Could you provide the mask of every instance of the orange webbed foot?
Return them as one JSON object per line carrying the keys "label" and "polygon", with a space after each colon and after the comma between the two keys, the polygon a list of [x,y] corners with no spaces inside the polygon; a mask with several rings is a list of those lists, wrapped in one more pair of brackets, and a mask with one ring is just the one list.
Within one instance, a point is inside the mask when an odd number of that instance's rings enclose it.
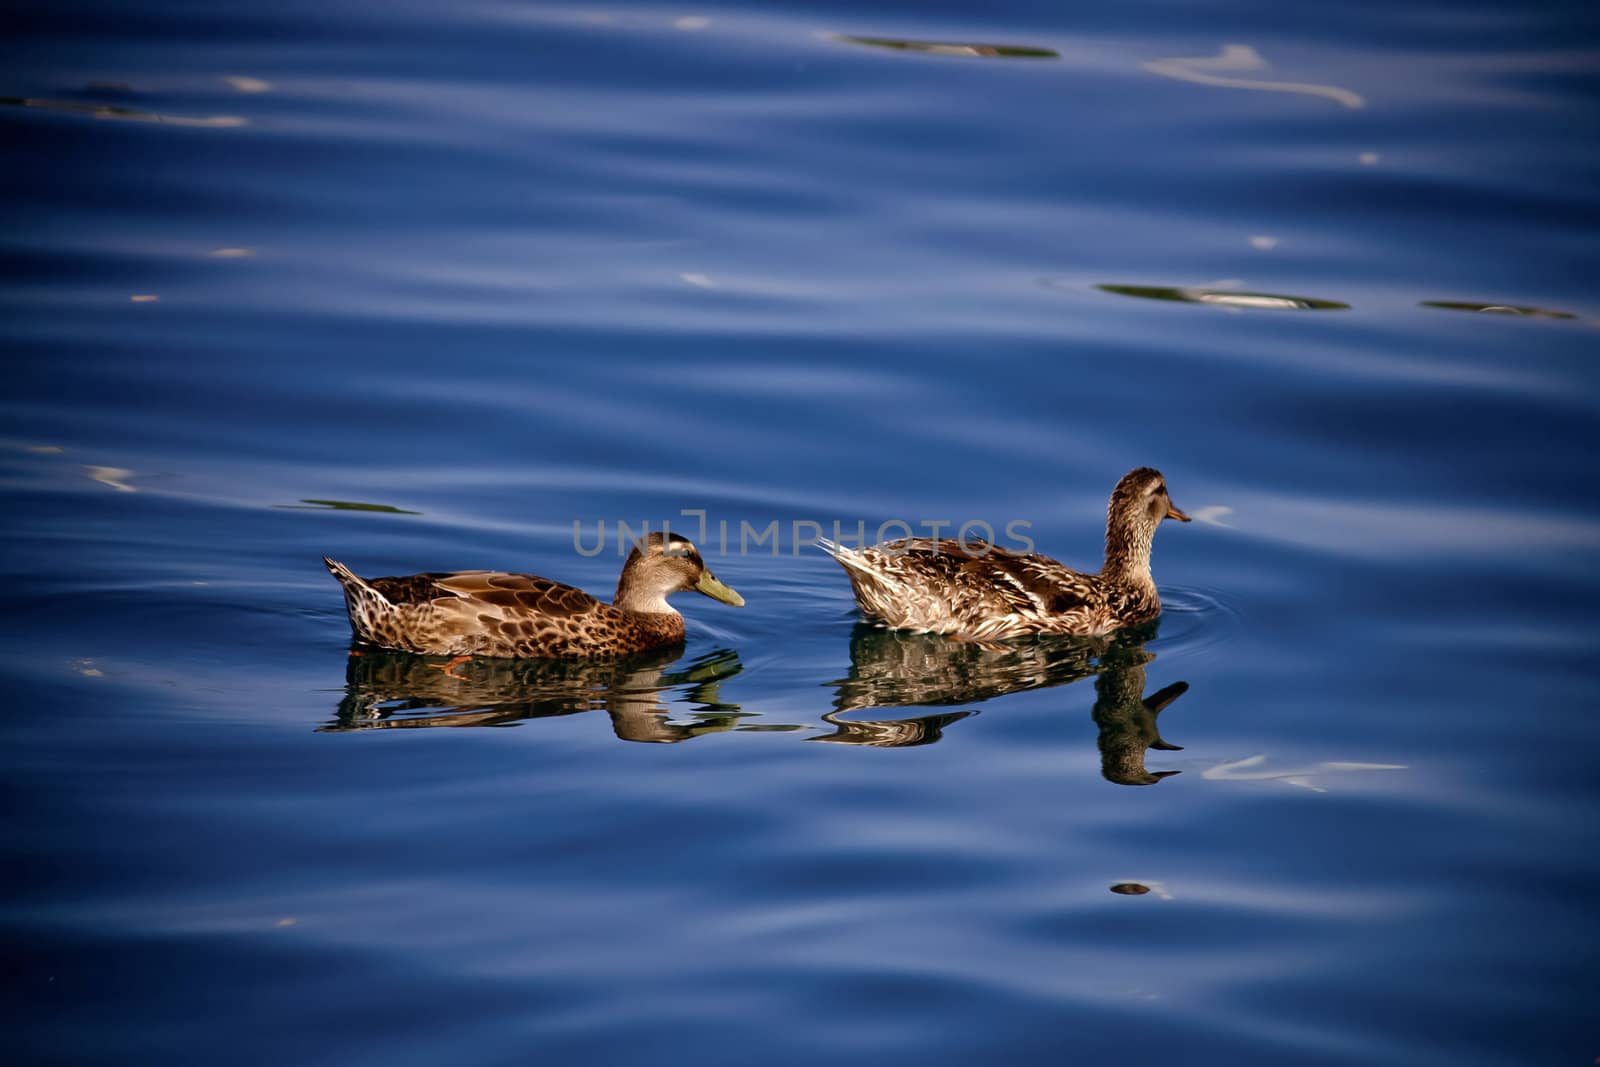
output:
{"label": "orange webbed foot", "polygon": [[444,664],[426,664],[431,668],[440,670],[447,676],[460,680],[467,680],[466,677],[456,672],[455,668],[460,664],[470,661],[473,657],[469,655],[459,655]]}

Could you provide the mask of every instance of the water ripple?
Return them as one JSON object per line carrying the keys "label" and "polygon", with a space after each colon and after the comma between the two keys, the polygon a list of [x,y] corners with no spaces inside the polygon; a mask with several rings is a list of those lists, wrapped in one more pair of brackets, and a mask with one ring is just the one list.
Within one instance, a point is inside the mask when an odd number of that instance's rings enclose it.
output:
{"label": "water ripple", "polygon": [[1162,655],[1191,657],[1206,653],[1232,640],[1241,625],[1241,614],[1236,605],[1220,591],[1199,587],[1179,585],[1161,587],[1162,610],[1157,647]]}

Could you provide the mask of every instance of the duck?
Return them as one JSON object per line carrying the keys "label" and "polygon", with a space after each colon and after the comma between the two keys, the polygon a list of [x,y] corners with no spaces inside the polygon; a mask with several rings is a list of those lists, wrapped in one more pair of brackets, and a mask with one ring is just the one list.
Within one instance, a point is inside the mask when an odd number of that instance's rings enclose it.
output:
{"label": "duck", "polygon": [[1149,567],[1154,532],[1166,518],[1187,523],[1191,518],[1172,503],[1163,474],[1150,467],[1138,467],[1120,478],[1109,499],[1104,562],[1098,573],[1079,572],[1043,555],[1012,551],[980,540],[907,538],[855,549],[825,539],[818,543],[845,569],[861,612],[891,628],[932,633],[983,644],[1025,635],[1052,634],[1098,636],[1157,617],[1162,605]]}
{"label": "duck", "polygon": [[635,544],[623,565],[614,598],[609,605],[577,588],[535,575],[484,570],[424,573],[400,577],[361,578],[340,562],[324,556],[324,564],[341,585],[353,634],[358,641],[389,650],[467,660],[473,657],[575,659],[626,655],[684,642],[685,620],[666,600],[677,592],[695,591],[736,608],[745,605],[742,596],[714,576],[691,541],[681,535],[653,532]]}

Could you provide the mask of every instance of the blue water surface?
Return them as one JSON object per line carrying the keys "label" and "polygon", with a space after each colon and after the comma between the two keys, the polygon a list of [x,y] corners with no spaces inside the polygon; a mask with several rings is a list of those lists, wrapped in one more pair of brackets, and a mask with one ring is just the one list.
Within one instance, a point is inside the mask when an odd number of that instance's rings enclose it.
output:
{"label": "blue water surface", "polygon": [[[1600,1052],[1596,989],[1600,486],[1594,463],[1600,399],[1600,27],[1583,4],[898,4],[195,3],[71,1],[18,10],[3,38],[0,451],[7,711],[0,721],[6,1044],[26,1063],[844,1063],[1589,1064]],[[815,535],[1013,530],[1074,567],[1098,565],[1108,490],[1135,465],[1158,466],[1194,524],[1162,527],[1153,566],[1168,609],[1158,623],[1107,641],[985,648],[866,627]],[[690,533],[746,609],[685,595],[686,646],[629,661],[579,665],[356,656],[324,553],[370,575],[476,567],[529,570],[609,595],[628,536],[648,523]]]}

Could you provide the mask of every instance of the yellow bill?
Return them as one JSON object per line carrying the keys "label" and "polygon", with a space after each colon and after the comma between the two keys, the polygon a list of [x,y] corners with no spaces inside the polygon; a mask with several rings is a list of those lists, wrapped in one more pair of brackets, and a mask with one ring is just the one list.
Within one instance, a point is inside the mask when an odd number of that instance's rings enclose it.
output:
{"label": "yellow bill", "polygon": [[734,590],[717,579],[710,571],[706,569],[701,575],[695,586],[697,591],[711,598],[735,607],[743,607],[745,602],[741,595]]}

